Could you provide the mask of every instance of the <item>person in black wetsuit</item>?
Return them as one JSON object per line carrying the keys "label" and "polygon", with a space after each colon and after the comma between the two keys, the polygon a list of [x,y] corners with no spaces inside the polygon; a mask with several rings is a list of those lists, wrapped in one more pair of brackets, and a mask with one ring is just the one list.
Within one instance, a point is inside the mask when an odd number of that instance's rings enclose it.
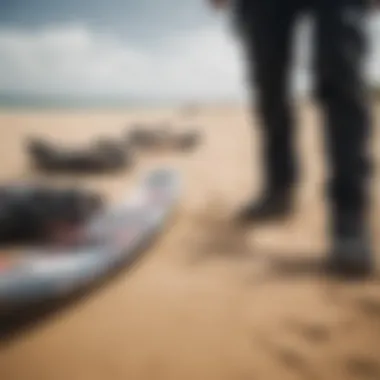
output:
{"label": "person in black wetsuit", "polygon": [[240,223],[260,222],[289,216],[293,210],[295,189],[299,175],[298,162],[294,148],[294,120],[289,93],[289,72],[291,60],[293,30],[299,16],[308,12],[315,21],[314,39],[313,43],[315,60],[314,65],[316,80],[316,96],[324,112],[326,144],[331,170],[328,188],[332,242],[331,253],[328,258],[328,267],[333,273],[356,276],[365,276],[373,270],[373,258],[368,215],[369,205],[369,182],[371,170],[371,158],[367,148],[371,130],[371,114],[363,67],[367,51],[366,18],[372,4],[380,2],[375,0],[208,0],[214,6],[220,9],[230,4],[247,58],[251,86],[257,90],[258,110],[262,121],[263,151],[263,161],[265,177],[264,191],[260,197],[242,208],[236,217]]}

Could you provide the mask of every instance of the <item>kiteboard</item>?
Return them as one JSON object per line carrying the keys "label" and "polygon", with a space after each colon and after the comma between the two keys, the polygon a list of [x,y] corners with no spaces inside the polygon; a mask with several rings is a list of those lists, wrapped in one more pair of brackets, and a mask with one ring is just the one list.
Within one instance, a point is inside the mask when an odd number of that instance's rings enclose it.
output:
{"label": "kiteboard", "polygon": [[126,197],[121,203],[94,216],[74,239],[58,246],[45,247],[26,251],[14,258],[5,256],[2,260],[0,254],[0,307],[17,305],[61,297],[88,285],[113,270],[132,261],[160,231],[179,198],[180,190],[180,180],[179,175],[175,170],[168,168],[160,168],[149,171],[136,187],[131,195]]}

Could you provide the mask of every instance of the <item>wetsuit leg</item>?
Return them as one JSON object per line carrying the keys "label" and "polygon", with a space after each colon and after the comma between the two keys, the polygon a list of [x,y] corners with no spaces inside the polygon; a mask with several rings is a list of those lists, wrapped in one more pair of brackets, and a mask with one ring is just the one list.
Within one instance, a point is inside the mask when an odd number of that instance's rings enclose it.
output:
{"label": "wetsuit leg", "polygon": [[371,126],[370,107],[364,75],[364,60],[366,56],[366,16],[369,0],[315,0],[314,8],[316,24],[316,58],[317,92],[324,111],[326,130],[327,150],[329,154],[331,177],[329,181],[329,193],[334,211],[341,213],[353,213],[358,216],[366,210],[368,201],[367,187],[371,164],[367,146]]}
{"label": "wetsuit leg", "polygon": [[256,99],[258,113],[261,121],[261,129],[263,145],[263,155],[264,181],[265,187],[277,191],[294,184],[298,175],[297,166],[294,149],[294,124],[290,92],[290,66],[292,62],[293,30],[296,23],[300,6],[298,0],[248,0],[238,2],[236,11],[238,28],[246,55],[249,77],[249,84]]}

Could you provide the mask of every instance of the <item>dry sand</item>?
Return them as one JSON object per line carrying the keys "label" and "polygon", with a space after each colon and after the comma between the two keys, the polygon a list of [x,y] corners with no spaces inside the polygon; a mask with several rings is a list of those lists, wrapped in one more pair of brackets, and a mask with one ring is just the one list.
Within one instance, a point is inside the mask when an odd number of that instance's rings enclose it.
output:
{"label": "dry sand", "polygon": [[[191,117],[185,117],[174,110],[89,113],[3,113],[0,117],[0,175],[2,179],[35,179],[22,152],[22,139],[30,133],[47,134],[66,141],[81,142],[93,135],[117,135],[126,124],[133,121],[172,120],[181,125],[199,125],[205,134],[204,145],[191,155],[167,154],[143,154],[133,172],[120,176],[104,176],[97,178],[63,179],[105,192],[115,202],[133,181],[135,174],[153,164],[168,161],[182,169],[185,185],[183,197],[174,224],[132,270],[126,270],[83,299],[61,309],[33,327],[0,346],[0,380],[164,380],[343,379],[380,379],[380,277],[361,283],[344,283],[324,277],[316,264],[326,248],[325,223],[326,212],[323,197],[322,129],[318,124],[318,118],[311,106],[304,106],[300,109],[299,146],[306,172],[299,193],[299,205],[296,215],[288,223],[256,228],[245,234],[234,230],[227,220],[235,209],[260,187],[257,153],[260,146],[257,135],[252,136],[248,115],[243,108],[206,109]],[[380,247],[380,184],[377,165],[377,176],[374,187],[373,228],[376,236],[376,246]],[[377,164],[380,156],[378,128],[374,140]],[[380,120],[380,109],[376,109],[377,120]]]}

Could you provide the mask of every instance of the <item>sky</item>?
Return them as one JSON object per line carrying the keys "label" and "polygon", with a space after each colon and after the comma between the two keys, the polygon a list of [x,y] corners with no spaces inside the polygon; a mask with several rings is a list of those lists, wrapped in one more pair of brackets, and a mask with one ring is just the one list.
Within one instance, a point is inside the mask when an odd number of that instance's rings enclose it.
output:
{"label": "sky", "polygon": [[[204,0],[0,0],[0,94],[21,94],[112,97],[116,96],[142,99],[217,100],[240,100],[247,96],[241,47],[231,30],[230,21],[226,14],[216,13],[207,6]],[[307,71],[308,56],[308,26],[303,25],[305,31],[297,34],[299,41],[294,77],[296,89],[307,89],[310,81]],[[368,64],[368,73],[370,80],[380,82],[380,16],[370,23],[371,52]]]}

